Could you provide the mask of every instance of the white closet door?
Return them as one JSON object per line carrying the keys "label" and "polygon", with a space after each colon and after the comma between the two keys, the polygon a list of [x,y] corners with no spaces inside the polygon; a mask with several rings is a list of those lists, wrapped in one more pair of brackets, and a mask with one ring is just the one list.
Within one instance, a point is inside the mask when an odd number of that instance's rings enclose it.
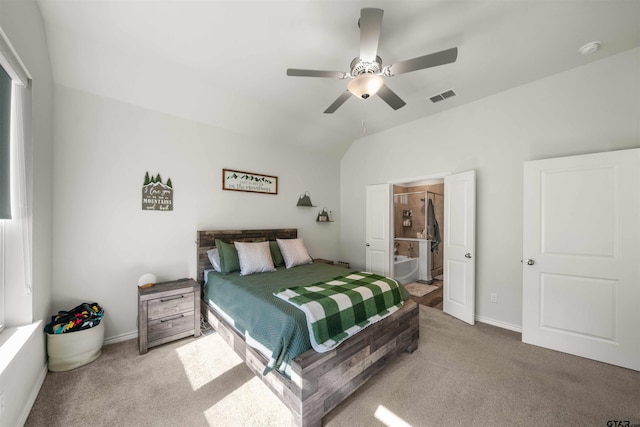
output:
{"label": "white closet door", "polygon": [[523,277],[523,342],[553,349],[633,369],[640,370],[640,265],[640,149],[635,149],[528,162],[524,164]]}

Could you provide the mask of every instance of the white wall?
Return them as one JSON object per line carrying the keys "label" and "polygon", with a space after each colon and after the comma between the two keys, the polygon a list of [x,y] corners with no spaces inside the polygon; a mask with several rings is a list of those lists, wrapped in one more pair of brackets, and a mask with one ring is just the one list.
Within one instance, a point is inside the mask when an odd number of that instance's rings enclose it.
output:
{"label": "white wall", "polygon": [[33,256],[33,290],[28,298],[30,307],[21,307],[28,315],[21,318],[24,323],[33,323],[23,326],[16,325],[4,331],[1,338],[0,389],[4,406],[0,416],[0,425],[21,425],[25,420],[46,373],[45,337],[40,320],[46,320],[51,313],[52,253],[52,199],[51,195],[52,169],[52,99],[53,91],[51,70],[42,21],[37,3],[32,0],[12,1],[0,0],[0,25],[33,78],[31,91],[32,95],[32,126],[30,135],[25,135],[32,147],[33,162],[28,172],[29,189],[33,198],[32,212],[33,216],[32,238]]}
{"label": "white wall", "polygon": [[[640,47],[627,52],[559,74],[453,109],[356,141],[344,156],[341,163],[341,256],[355,267],[363,267],[365,263],[365,185],[419,176],[473,169],[477,170],[476,315],[483,319],[516,328],[521,326],[522,286],[521,271],[522,235],[522,184],[523,162],[528,160],[640,147]],[[498,303],[490,303],[489,296],[493,292],[498,293]]]}
{"label": "white wall", "polygon": [[[316,213],[323,205],[334,211],[339,221],[339,162],[335,160],[234,134],[219,129],[62,86],[55,86],[54,215],[54,270],[53,301],[54,309],[68,309],[83,301],[100,303],[105,310],[105,338],[110,339],[126,338],[137,332],[137,280],[141,274],[153,271],[161,281],[196,276],[196,230],[204,229],[298,228],[312,256],[335,259],[339,250],[339,223],[321,224],[315,222]],[[222,191],[221,176],[223,167],[278,176],[278,195]],[[174,208],[173,212],[145,211],[141,210],[141,192],[146,171],[153,175],[160,173],[164,180],[171,178],[174,190]],[[308,190],[317,208],[296,208],[299,195]]]}

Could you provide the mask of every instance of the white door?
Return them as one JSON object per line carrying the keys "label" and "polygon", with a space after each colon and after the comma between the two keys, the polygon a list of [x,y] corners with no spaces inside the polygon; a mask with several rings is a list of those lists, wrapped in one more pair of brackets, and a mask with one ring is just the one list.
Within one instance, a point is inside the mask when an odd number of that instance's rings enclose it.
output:
{"label": "white door", "polygon": [[618,151],[528,162],[524,164],[523,262],[523,342],[532,344],[640,371],[640,266],[640,149]]}
{"label": "white door", "polygon": [[366,195],[366,267],[367,271],[387,276],[390,275],[390,199],[390,184],[377,184],[367,186]]}
{"label": "white door", "polygon": [[444,268],[443,287],[443,311],[472,325],[475,323],[475,217],[476,201],[475,170],[465,172],[444,177],[444,245],[443,264]]}

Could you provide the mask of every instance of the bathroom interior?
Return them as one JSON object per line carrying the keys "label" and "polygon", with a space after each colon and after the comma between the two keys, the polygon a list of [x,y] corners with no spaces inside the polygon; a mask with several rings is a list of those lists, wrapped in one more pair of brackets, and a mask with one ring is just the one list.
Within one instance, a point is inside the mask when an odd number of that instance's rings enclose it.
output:
{"label": "bathroom interior", "polygon": [[419,182],[393,186],[394,248],[393,252],[394,262],[394,278],[403,284],[408,284],[413,282],[424,283],[441,283],[443,271],[444,211],[444,183],[442,179],[433,181]]}

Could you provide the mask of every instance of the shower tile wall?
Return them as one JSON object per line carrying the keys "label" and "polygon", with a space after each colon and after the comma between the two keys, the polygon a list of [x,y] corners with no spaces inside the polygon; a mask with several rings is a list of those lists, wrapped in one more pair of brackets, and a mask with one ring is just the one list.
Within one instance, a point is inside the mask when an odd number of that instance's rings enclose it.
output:
{"label": "shower tile wall", "polygon": [[[411,196],[407,195],[407,205],[403,205],[394,203],[394,216],[395,220],[394,229],[395,237],[403,237],[416,238],[418,233],[424,229],[425,213],[426,203],[419,200],[425,196],[415,195]],[[394,186],[393,191],[394,195],[399,194],[422,192],[428,192],[428,199],[431,199],[434,206],[435,215],[438,223],[441,237],[444,241],[444,183],[409,187]],[[441,243],[435,252],[432,252],[432,274],[434,277],[443,273],[443,247]],[[398,241],[400,244],[398,248],[398,254],[415,257],[419,256],[418,243],[414,242],[414,248],[410,253],[407,241]],[[402,227],[402,211],[411,208],[413,215],[412,227]],[[415,221],[420,217],[421,221]]]}
{"label": "shower tile wall", "polygon": [[420,200],[424,198],[424,193],[420,194],[407,194],[403,197],[396,197],[395,194],[404,194],[409,192],[395,193],[396,186],[394,186],[394,237],[417,238],[417,233],[421,233],[426,228],[425,217],[425,202]]}

